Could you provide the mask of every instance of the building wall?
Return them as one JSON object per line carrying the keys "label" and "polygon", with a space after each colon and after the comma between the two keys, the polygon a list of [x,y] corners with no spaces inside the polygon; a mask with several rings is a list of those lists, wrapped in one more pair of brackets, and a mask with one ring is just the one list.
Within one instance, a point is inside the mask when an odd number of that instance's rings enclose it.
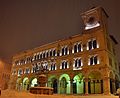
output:
{"label": "building wall", "polygon": [[[31,87],[37,85],[37,74],[36,76],[37,70],[43,69],[41,68],[43,67],[49,70],[46,74],[48,79],[47,86],[55,88],[54,89],[54,93],[67,94],[97,94],[102,93],[106,94],[115,93],[115,92],[118,87],[118,82],[120,81],[119,72],[117,68],[118,66],[113,49],[115,45],[113,41],[108,34],[107,31],[106,23],[102,21],[100,25],[103,25],[101,26],[96,28],[96,27],[90,30],[85,31],[84,29],[83,34],[79,34],[71,37],[48,44],[35,48],[34,49],[25,51],[14,56],[13,57],[13,64],[11,74],[10,88],[12,89],[23,90],[27,90]],[[102,10],[98,10],[102,8],[100,8],[94,9],[98,11],[104,11]],[[105,19],[107,18],[102,18]],[[53,66],[52,68],[50,67]]]}
{"label": "building wall", "polygon": [[7,89],[8,88],[8,84],[10,79],[10,71],[11,69],[10,68],[11,66],[3,61],[4,60],[0,60],[0,88],[3,89]]}

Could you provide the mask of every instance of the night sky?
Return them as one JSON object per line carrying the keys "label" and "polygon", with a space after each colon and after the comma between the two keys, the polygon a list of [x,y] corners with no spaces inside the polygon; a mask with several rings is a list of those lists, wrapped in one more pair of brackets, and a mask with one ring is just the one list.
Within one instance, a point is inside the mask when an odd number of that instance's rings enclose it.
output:
{"label": "night sky", "polygon": [[[109,33],[113,35],[114,35],[119,44],[116,46],[118,53],[120,49],[120,0],[0,0],[0,58],[6,59],[7,61],[11,61],[10,60],[13,55],[17,53],[25,50],[34,48],[44,44],[52,42],[60,39],[67,38],[70,36],[77,34],[82,33],[82,27],[83,23],[81,18],[80,13],[84,12],[88,10],[94,6],[102,6],[108,14],[109,16],[108,22],[109,24]],[[120,57],[120,54],[117,55]]]}

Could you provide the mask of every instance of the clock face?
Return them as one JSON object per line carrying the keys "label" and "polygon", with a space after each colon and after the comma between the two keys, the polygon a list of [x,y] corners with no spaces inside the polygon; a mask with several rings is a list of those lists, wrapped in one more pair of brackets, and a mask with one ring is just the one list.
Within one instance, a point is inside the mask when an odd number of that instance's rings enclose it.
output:
{"label": "clock face", "polygon": [[98,27],[99,25],[100,27],[100,23],[96,20],[97,19],[93,16],[89,17],[88,18],[85,26],[85,30],[86,30]]}

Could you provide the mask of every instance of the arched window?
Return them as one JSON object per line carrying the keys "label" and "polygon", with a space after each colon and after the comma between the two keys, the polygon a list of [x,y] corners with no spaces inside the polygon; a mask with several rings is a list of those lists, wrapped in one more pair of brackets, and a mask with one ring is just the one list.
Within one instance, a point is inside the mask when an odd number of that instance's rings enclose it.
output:
{"label": "arched window", "polygon": [[61,52],[62,56],[65,55],[69,54],[68,48],[69,47],[65,46],[61,48]]}
{"label": "arched window", "polygon": [[50,58],[52,55],[52,50],[48,51],[50,52]]}
{"label": "arched window", "polygon": [[78,52],[81,52],[82,50],[81,44],[79,42],[78,44]]}
{"label": "arched window", "polygon": [[99,59],[97,55],[93,55],[92,57],[91,55],[88,61],[88,65],[94,65],[99,64]]}
{"label": "arched window", "polygon": [[23,74],[23,70],[21,69],[19,69],[18,72],[18,76],[22,75]]}
{"label": "arched window", "polygon": [[64,49],[64,55],[67,55],[68,51],[68,48],[66,46]]}
{"label": "arched window", "polygon": [[29,74],[30,73],[30,69],[28,68],[26,68],[24,73],[27,74]]}
{"label": "arched window", "polygon": [[62,55],[64,55],[64,46],[62,49]]}
{"label": "arched window", "polygon": [[43,52],[43,58],[45,58],[45,52]]}
{"label": "arched window", "polygon": [[88,41],[87,50],[91,50],[94,49],[99,48],[99,46],[96,40],[97,39],[92,39]]}
{"label": "arched window", "polygon": [[56,56],[56,50],[54,48],[53,52],[53,56]]}
{"label": "arched window", "polygon": [[49,57],[49,54],[47,50],[46,53],[46,57]]}
{"label": "arched window", "polygon": [[56,64],[57,63],[53,62],[51,64],[51,71],[56,70]]}
{"label": "arched window", "polygon": [[75,43],[74,48],[74,53],[77,53],[77,45]]}
{"label": "arched window", "polygon": [[74,59],[73,70],[77,70],[81,69],[81,66],[83,66],[83,63],[81,58],[76,58]]}
{"label": "arched window", "polygon": [[61,63],[60,69],[65,69],[69,68],[68,63],[69,62],[65,60],[64,59]]}
{"label": "arched window", "polygon": [[75,43],[74,46],[74,53],[80,52],[84,49],[82,49],[82,44],[80,43]]}

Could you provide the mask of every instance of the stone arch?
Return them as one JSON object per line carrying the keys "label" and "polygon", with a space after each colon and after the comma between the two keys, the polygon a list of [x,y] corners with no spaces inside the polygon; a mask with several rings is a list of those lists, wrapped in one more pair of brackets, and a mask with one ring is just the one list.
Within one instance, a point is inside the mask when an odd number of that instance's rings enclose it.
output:
{"label": "stone arch", "polygon": [[53,92],[56,93],[58,93],[58,80],[56,76],[55,75],[51,75],[48,80],[48,86],[53,88]]}
{"label": "stone arch", "polygon": [[58,85],[60,85],[59,90],[61,94],[70,94],[70,76],[67,74],[62,74],[59,78],[59,80],[60,84]]}
{"label": "stone arch", "polygon": [[81,73],[77,74],[76,74],[73,79],[73,94],[81,94],[85,93],[85,88],[84,79],[84,75]]}
{"label": "stone arch", "polygon": [[88,92],[92,94],[98,94],[103,93],[103,83],[102,74],[98,71],[93,71],[89,73],[88,78],[89,79],[88,86]]}
{"label": "stone arch", "polygon": [[31,79],[30,77],[30,84],[29,82],[30,86],[30,87],[34,87],[38,85],[37,80],[37,78],[36,77],[32,77]]}
{"label": "stone arch", "polygon": [[23,90],[26,90],[24,91],[29,90],[29,78],[27,77],[26,76],[23,80]]}

